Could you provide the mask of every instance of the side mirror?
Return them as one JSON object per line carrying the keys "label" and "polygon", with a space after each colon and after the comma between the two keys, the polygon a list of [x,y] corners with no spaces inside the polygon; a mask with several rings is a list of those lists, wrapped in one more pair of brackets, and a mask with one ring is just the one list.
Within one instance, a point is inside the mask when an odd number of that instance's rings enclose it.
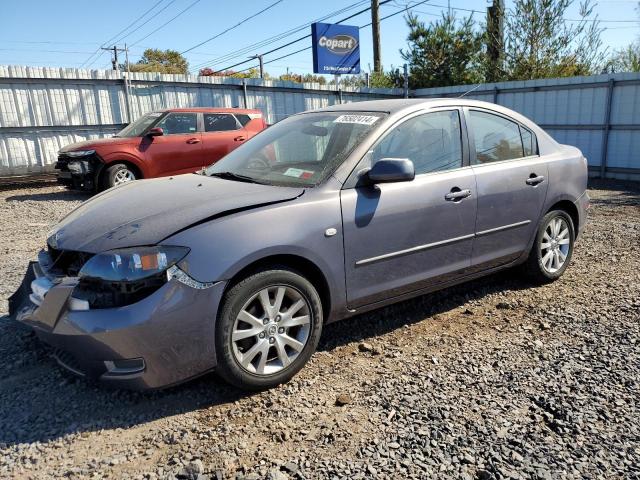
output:
{"label": "side mirror", "polygon": [[381,183],[412,181],[415,177],[415,169],[412,161],[408,159],[392,158],[384,158],[379,160],[378,160],[368,172],[367,177],[370,182],[374,184]]}
{"label": "side mirror", "polygon": [[162,128],[160,127],[156,127],[152,128],[148,131],[147,136],[151,137],[162,136],[164,135],[164,132]]}

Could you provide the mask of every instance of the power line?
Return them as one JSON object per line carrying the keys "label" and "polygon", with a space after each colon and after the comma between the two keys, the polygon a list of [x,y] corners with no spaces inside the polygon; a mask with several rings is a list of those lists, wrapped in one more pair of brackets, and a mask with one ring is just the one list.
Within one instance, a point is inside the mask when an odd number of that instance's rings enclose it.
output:
{"label": "power line", "polygon": [[[117,44],[137,31],[156,17],[173,4],[177,0],[171,0],[159,10],[155,14],[151,16],[146,20],[131,31],[119,37],[112,43]],[[99,55],[96,59],[91,62],[88,66],[91,66],[99,57]],[[104,43],[107,44],[111,42],[109,41]]]}
{"label": "power line", "polygon": [[[413,8],[428,2],[430,0],[424,0],[411,6],[407,5],[399,11],[385,16],[380,18],[380,22],[387,19],[397,15],[405,12]],[[308,50],[312,49],[312,46],[308,46],[285,55],[267,61],[263,64],[268,64],[294,55],[302,52]],[[359,29],[362,29],[372,25],[372,23],[370,22],[359,27]],[[256,67],[250,67],[248,68],[235,73],[242,73],[250,70]],[[382,5],[383,1],[379,4]]]}
{"label": "power line", "polygon": [[232,59],[250,52],[262,47],[272,44],[282,39],[294,34],[307,28],[314,22],[320,22],[332,17],[340,14],[368,3],[371,0],[360,0],[356,2],[314,20],[298,26],[276,35],[234,51],[228,53],[220,57],[203,62],[193,67],[195,69],[208,65],[218,63]]}
{"label": "power line", "polygon": [[[594,18],[596,19],[586,19],[588,18],[581,19],[563,18],[564,21],[571,22],[591,22],[614,23],[640,23],[638,20],[602,19]],[[452,10],[463,11],[472,13],[485,14],[486,12],[478,10],[459,7],[455,7],[446,5],[434,4],[429,4],[429,7],[447,8]],[[421,13],[428,15],[438,15],[434,13],[421,11],[416,12]],[[399,2],[395,2],[395,3],[399,5]]]}
{"label": "power line", "polygon": [[[297,39],[263,53],[261,55],[267,55],[274,52],[282,49],[306,39],[312,36],[308,34]],[[355,13],[334,23],[339,24],[363,13],[371,9],[370,6]],[[219,70],[220,71],[224,71],[229,70],[237,66],[242,65],[251,61],[251,59],[249,59]],[[390,2],[393,0],[386,0],[381,2],[380,1],[380,6]],[[429,0],[424,0],[426,1],[420,3],[425,3]]]}
{"label": "power line", "polygon": [[250,20],[272,8],[276,5],[282,2],[284,0],[277,0],[258,12],[247,17],[242,20],[234,25],[211,37],[193,46],[188,49],[179,53],[182,55],[217,38],[234,29],[240,26]]}
{"label": "power line", "polygon": [[160,0],[155,3],[152,7],[147,10],[126,27],[110,38],[106,41],[100,44],[98,48],[79,66],[82,67],[97,53],[100,52],[99,56],[91,63],[93,63],[105,52],[100,49],[127,30],[136,23],[143,18],[157,6],[165,0]]}
{"label": "power line", "polygon": [[159,30],[163,28],[167,25],[172,22],[184,13],[201,1],[202,0],[196,0],[176,15],[166,22],[158,27],[154,30],[148,34],[132,44],[132,46],[135,45],[139,44],[139,43],[155,33]]}

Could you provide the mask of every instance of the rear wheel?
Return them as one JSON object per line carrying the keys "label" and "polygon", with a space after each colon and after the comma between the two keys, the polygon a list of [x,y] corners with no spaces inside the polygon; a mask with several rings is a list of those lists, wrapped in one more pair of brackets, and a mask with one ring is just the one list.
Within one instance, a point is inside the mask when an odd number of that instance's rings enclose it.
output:
{"label": "rear wheel", "polygon": [[136,173],[127,164],[118,163],[108,167],[105,172],[103,179],[103,189],[109,188],[127,183],[136,179]]}
{"label": "rear wheel", "polygon": [[535,241],[528,258],[524,265],[525,272],[531,279],[539,283],[547,283],[555,280],[561,276],[569,265],[573,250],[575,238],[575,232],[573,222],[569,214],[561,210],[555,210],[546,214],[543,218],[538,229]]}
{"label": "rear wheel", "polygon": [[302,368],[316,349],[322,328],[322,307],[320,298],[316,290],[308,280],[292,270],[283,267],[259,272],[244,279],[231,288],[225,296],[216,328],[216,351],[218,364],[217,371],[228,382],[241,388],[255,390],[270,388],[289,380]]}

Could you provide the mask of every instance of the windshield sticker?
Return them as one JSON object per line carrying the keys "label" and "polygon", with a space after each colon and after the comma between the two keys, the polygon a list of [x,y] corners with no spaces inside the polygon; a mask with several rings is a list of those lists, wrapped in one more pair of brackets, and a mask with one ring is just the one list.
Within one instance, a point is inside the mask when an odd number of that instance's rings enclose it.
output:
{"label": "windshield sticker", "polygon": [[282,174],[287,176],[305,179],[311,178],[315,172],[313,171],[306,170],[294,168],[289,168]]}
{"label": "windshield sticker", "polygon": [[348,123],[369,125],[373,125],[380,117],[369,115],[358,115],[350,114],[348,115],[342,115],[338,117],[334,120],[334,123]]}

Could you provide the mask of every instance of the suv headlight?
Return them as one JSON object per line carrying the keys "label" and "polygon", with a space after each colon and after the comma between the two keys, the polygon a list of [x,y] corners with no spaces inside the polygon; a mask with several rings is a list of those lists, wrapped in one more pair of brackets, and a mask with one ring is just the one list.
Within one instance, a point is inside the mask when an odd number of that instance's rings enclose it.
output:
{"label": "suv headlight", "polygon": [[64,155],[74,158],[82,157],[91,155],[95,153],[95,150],[79,150],[81,151],[76,151],[64,152]]}

